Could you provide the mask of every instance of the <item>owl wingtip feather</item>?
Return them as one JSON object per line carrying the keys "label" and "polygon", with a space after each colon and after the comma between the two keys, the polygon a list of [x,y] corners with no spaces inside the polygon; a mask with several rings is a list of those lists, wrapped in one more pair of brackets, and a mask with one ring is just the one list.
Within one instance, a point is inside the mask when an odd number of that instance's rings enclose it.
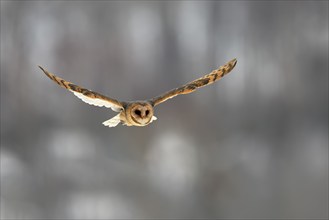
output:
{"label": "owl wingtip feather", "polygon": [[235,58],[230,61],[233,65],[234,66],[235,66],[237,62],[237,58]]}
{"label": "owl wingtip feather", "polygon": [[51,77],[52,74],[47,71],[47,70],[42,67],[43,66],[38,65],[38,66],[44,73],[45,74],[50,78],[53,80]]}
{"label": "owl wingtip feather", "polygon": [[41,65],[37,65],[40,69],[44,71],[43,67]]}
{"label": "owl wingtip feather", "polygon": [[40,65],[36,65],[47,75],[48,75],[48,71],[41,66]]}

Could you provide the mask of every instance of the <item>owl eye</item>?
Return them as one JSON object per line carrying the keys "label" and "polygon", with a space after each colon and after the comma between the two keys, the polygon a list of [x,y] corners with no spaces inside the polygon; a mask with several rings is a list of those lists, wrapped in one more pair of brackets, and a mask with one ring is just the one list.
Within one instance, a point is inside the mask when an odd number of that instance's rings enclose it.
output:
{"label": "owl eye", "polygon": [[148,110],[145,111],[146,116],[148,116],[150,111]]}
{"label": "owl eye", "polygon": [[137,115],[140,116],[141,116],[141,111],[137,109],[133,112]]}

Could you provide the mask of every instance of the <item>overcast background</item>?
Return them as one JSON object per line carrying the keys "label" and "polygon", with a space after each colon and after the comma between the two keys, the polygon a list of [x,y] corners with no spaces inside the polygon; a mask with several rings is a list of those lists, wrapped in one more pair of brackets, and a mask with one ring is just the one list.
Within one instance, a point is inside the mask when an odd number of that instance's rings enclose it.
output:
{"label": "overcast background", "polygon": [[[302,218],[311,219],[328,217],[328,1],[172,1],[166,2],[154,1],[110,1],[1,1],[1,218],[59,219],[160,218]],[[155,114],[159,119],[146,127],[104,127],[101,123],[117,114],[111,110],[86,104],[48,79],[36,66],[41,65],[61,77],[84,87],[120,100],[147,99],[199,77],[224,64],[233,58],[237,58],[238,62],[234,70],[222,80],[189,95],[177,97],[158,106]]]}

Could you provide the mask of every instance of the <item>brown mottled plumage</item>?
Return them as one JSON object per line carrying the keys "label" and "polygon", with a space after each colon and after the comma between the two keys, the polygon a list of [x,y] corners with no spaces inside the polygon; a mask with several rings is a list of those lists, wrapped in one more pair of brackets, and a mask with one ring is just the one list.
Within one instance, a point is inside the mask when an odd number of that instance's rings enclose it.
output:
{"label": "brown mottled plumage", "polygon": [[40,66],[39,67],[48,77],[62,87],[74,93],[80,99],[89,104],[101,107],[104,106],[120,113],[114,117],[102,123],[106,126],[113,127],[121,123],[128,126],[145,126],[157,119],[154,115],[154,107],[159,104],[169,99],[181,94],[187,94],[192,92],[201,87],[214,83],[230,72],[235,66],[238,60],[234,59],[223,66],[202,77],[175,89],[169,91],[157,97],[144,101],[122,102],[81,87],[67,81],[49,72]]}
{"label": "brown mottled plumage", "polygon": [[220,79],[231,71],[235,66],[238,60],[234,59],[233,59],[223,66],[222,66],[218,69],[214,70],[210,73],[200,78],[186,84],[178,88],[169,91],[165,93],[150,100],[153,105],[154,106],[155,106],[169,99],[181,94],[187,94],[192,92],[199,88],[213,83]]}

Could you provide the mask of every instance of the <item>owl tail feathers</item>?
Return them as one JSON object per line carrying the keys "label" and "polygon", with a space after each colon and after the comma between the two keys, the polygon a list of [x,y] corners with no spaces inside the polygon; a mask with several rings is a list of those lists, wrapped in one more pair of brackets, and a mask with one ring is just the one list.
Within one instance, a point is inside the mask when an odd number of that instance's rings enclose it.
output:
{"label": "owl tail feathers", "polygon": [[105,121],[102,123],[104,126],[113,127],[117,126],[121,121],[120,117],[120,113],[118,114],[114,117],[106,121]]}

